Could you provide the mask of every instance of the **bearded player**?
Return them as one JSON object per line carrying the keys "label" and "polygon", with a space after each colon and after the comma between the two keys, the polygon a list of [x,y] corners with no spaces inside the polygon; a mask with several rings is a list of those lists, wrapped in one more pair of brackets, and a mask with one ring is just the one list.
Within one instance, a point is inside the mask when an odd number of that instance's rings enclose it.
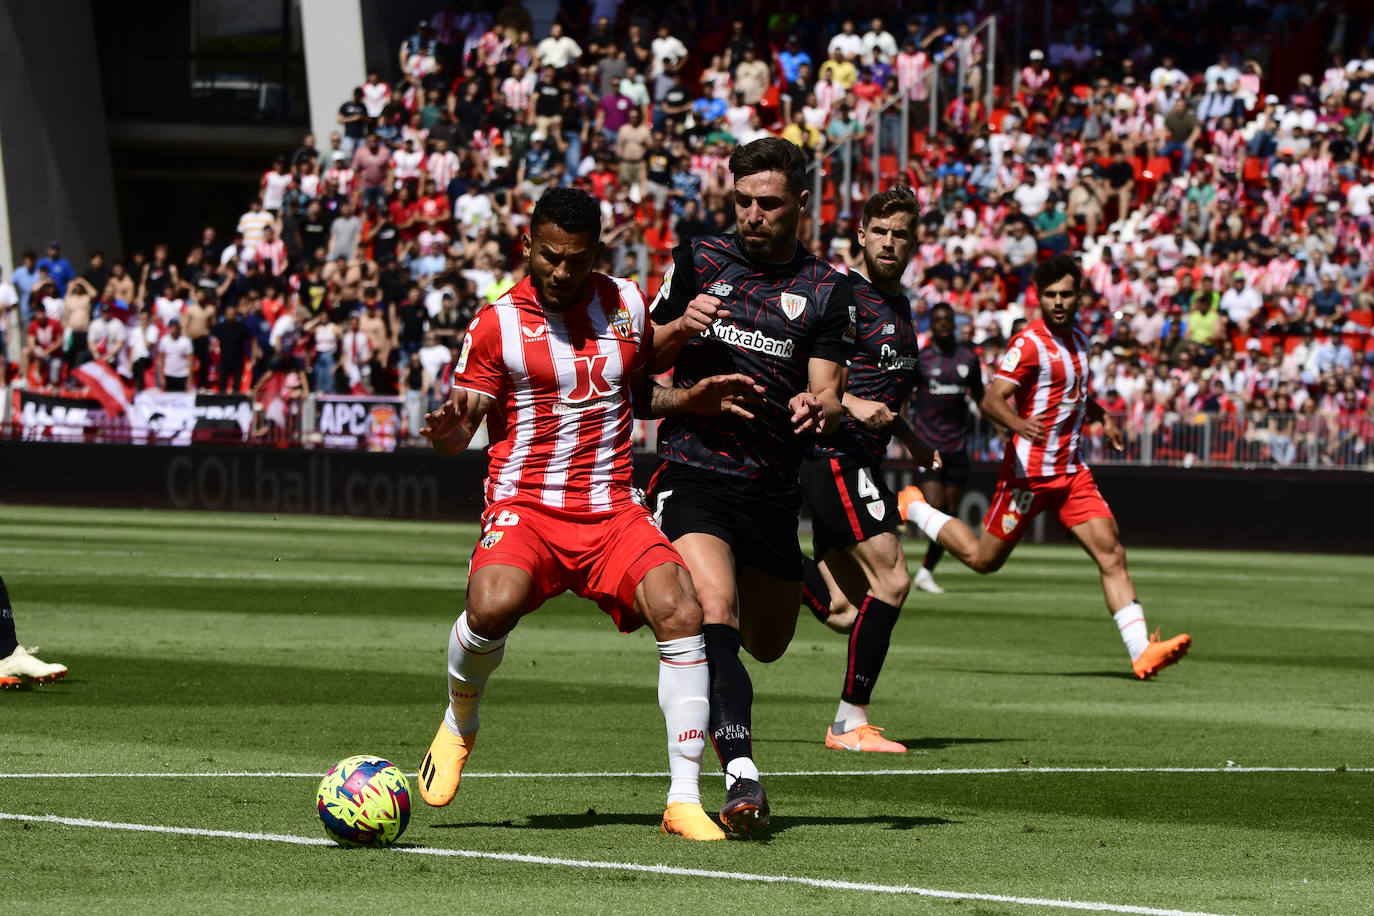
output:
{"label": "bearded player", "polygon": [[[725,773],[728,793],[719,818],[733,834],[766,826],[770,810],[752,753],[752,683],[739,654],[742,646],[760,663],[780,658],[794,634],[801,594],[802,558],[796,534],[801,497],[797,477],[802,435],[834,431],[840,420],[845,364],[854,347],[849,282],[799,244],[795,233],[808,196],[805,186],[806,159],[794,144],[771,136],[737,147],[730,158],[738,235],[698,237],[674,249],[673,263],[653,307],[653,319],[671,345],[656,348],[657,367],[673,365],[676,389],[688,389],[716,373],[739,373],[755,380],[762,388],[750,419],[732,412],[717,419],[680,414],[664,421],[659,434],[660,465],[651,484],[650,503],[664,531],[687,564],[701,602],[711,686],[710,734]],[[672,329],[694,312],[708,319],[699,334],[676,333]]]}
{"label": "bearded player", "polygon": [[917,486],[907,487],[898,495],[903,516],[977,573],[991,573],[1002,566],[1037,514],[1051,510],[1097,563],[1106,600],[1132,661],[1133,670],[1138,679],[1148,679],[1186,654],[1192,640],[1186,633],[1163,641],[1149,634],[1127,566],[1116,522],[1081,455],[1081,434],[1084,417],[1102,423],[1113,448],[1120,452],[1124,446],[1121,431],[1089,393],[1088,337],[1076,324],[1083,273],[1074,258],[1058,254],[1037,264],[1033,276],[1043,315],[1015,335],[980,406],[984,416],[1013,432],[981,537],[975,536],[968,526],[927,504]]}
{"label": "bearded player", "polygon": [[880,468],[895,427],[921,466],[939,466],[939,457],[896,418],[917,380],[917,335],[900,281],[913,245],[918,202],[910,188],[902,187],[876,194],[865,203],[859,235],[866,276],[849,274],[856,310],[857,342],[842,403],[845,417],[835,435],[808,439],[799,477],[813,518],[814,559],[804,558],[804,601],[822,622],[849,636],[847,665],[838,709],[823,743],[829,749],[904,753],[905,745],[881,737],[881,729],[868,722],[868,705],[889,646],[891,635],[911,583],[902,546],[894,531],[901,522],[896,497],[887,486]]}
{"label": "bearded player", "polygon": [[[979,403],[984,394],[981,366],[974,351],[959,340],[955,332],[954,309],[942,301],[930,309],[930,339],[919,355],[917,384],[912,414],[912,427],[917,436],[938,450],[942,459],[939,467],[927,467],[918,474],[918,485],[927,502],[942,512],[953,513],[957,510],[969,477],[968,439],[972,424],[970,402]],[[931,574],[945,550],[933,540],[913,581],[916,588],[934,594],[944,593]]]}
{"label": "bearded player", "polygon": [[[473,552],[464,611],[450,632],[448,646],[449,707],[418,773],[421,796],[432,806],[451,802],[479,731],[478,705],[488,679],[502,660],[507,637],[520,618],[566,590],[596,601],[626,633],[647,622],[657,638],[660,661],[658,695],[667,726],[671,785],[661,830],[696,840],[722,839],[724,834],[701,808],[698,785],[708,708],[708,679],[700,607],[683,562],[636,497],[631,476],[631,386],[640,383],[651,351],[653,330],[644,298],[633,283],[592,272],[602,253],[599,204],[582,190],[554,189],[539,199],[524,241],[531,275],[473,317],[456,364],[450,401],[428,416],[424,433],[443,454],[463,449],[484,417],[491,437],[481,540]],[[675,409],[714,413],[733,407],[732,394],[754,390],[748,379],[714,377],[680,394]]]}

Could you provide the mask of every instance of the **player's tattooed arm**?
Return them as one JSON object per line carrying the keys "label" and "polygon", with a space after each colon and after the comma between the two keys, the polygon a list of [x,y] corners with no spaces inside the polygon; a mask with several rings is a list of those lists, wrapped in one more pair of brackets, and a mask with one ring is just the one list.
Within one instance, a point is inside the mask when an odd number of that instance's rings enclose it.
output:
{"label": "player's tattooed arm", "polygon": [[421,430],[421,434],[430,440],[434,448],[442,455],[448,456],[459,453],[466,449],[471,439],[494,400],[491,396],[465,388],[455,387],[451,390],[449,399],[437,409],[424,415],[426,424]]}
{"label": "player's tattooed arm", "polygon": [[1125,447],[1124,437],[1120,428],[1116,422],[1095,399],[1090,397],[1086,402],[1085,413],[1089,420],[1102,423],[1104,431],[1113,449],[1118,452],[1123,452]]}
{"label": "player's tattooed arm", "polygon": [[655,372],[662,372],[672,367],[688,341],[708,328],[716,320],[730,317],[729,311],[721,307],[721,300],[713,296],[698,294],[689,301],[682,315],[661,325],[656,324],[653,337],[653,353],[651,359],[651,369]]}
{"label": "player's tattooed arm", "polygon": [[634,399],[635,415],[642,419],[654,419],[676,414],[693,414],[703,416],[729,414],[746,419],[753,419],[754,415],[748,407],[762,402],[764,388],[744,374],[725,374],[704,378],[689,388],[665,387],[650,379],[636,386]]}

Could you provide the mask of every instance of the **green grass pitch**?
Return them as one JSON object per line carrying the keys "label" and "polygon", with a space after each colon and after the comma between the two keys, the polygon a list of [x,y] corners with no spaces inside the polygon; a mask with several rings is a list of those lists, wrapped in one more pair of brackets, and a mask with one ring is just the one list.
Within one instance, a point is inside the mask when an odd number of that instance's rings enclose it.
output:
{"label": "green grass pitch", "polygon": [[[591,603],[563,597],[527,618],[515,632],[483,703],[483,734],[455,804],[430,810],[412,788],[413,818],[398,850],[352,850],[287,841],[324,837],[313,808],[318,775],[346,755],[377,753],[413,774],[443,711],[446,634],[461,606],[473,526],[313,518],[0,507],[0,571],[10,589],[21,640],[72,668],[65,683],[0,693],[0,867],[8,912],[628,912],[1041,913],[1088,901],[1109,912],[1356,914],[1374,912],[1374,594],[1369,557],[1134,550],[1128,556],[1151,627],[1194,635],[1192,653],[1151,683],[1135,682],[1089,560],[1076,548],[1023,546],[1000,574],[980,579],[947,558],[938,571],[947,595],[909,598],[870,711],[874,721],[913,749],[906,755],[854,755],[821,747],[843,677],[845,641],[804,614],[789,652],[773,665],[748,664],[755,683],[755,748],[774,810],[775,829],[766,841],[693,844],[658,834],[667,769],[651,635],[621,636]],[[718,808],[725,786],[709,748],[703,799]],[[111,823],[183,830],[171,833],[103,826]],[[925,541],[908,542],[914,562]]]}

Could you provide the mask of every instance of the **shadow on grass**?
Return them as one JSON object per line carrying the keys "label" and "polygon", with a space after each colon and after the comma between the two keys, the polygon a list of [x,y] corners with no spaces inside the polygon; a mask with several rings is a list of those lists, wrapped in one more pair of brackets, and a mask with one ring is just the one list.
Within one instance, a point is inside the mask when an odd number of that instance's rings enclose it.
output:
{"label": "shadow on grass", "polygon": [[1085,678],[1107,678],[1137,680],[1133,673],[1119,670],[1107,671],[1081,671],[1057,672],[1038,670],[981,669],[962,667],[948,667],[930,666],[923,669],[928,672],[943,671],[960,674],[973,674],[1020,677],[1062,677]]}
{"label": "shadow on grass", "polygon": [[[912,750],[937,750],[959,745],[999,743],[1025,740],[1020,738],[943,737],[917,737],[915,738],[892,738]],[[755,738],[755,744],[782,744],[786,743],[810,745],[820,745],[817,741],[807,738],[775,738],[761,739]],[[871,754],[870,757],[886,759],[896,762],[902,759],[899,755]]]}
{"label": "shadow on grass", "polygon": [[[578,830],[601,826],[634,826],[657,829],[661,823],[661,814],[588,811],[580,814],[540,814],[496,822],[477,821],[428,825],[432,829],[464,829],[489,828],[551,830]],[[804,826],[870,826],[899,831],[961,823],[937,817],[919,817],[895,815],[867,816],[796,816],[774,817],[763,838],[781,833],[793,827]]]}

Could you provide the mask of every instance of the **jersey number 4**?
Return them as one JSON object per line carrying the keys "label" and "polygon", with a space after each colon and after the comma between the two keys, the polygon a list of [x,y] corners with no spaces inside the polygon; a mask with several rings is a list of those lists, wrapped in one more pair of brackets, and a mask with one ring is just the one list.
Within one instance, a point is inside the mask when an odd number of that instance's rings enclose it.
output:
{"label": "jersey number 4", "polygon": [[881,499],[881,494],[875,483],[871,474],[871,470],[867,468],[860,468],[857,473],[858,491],[859,496],[865,500]]}

